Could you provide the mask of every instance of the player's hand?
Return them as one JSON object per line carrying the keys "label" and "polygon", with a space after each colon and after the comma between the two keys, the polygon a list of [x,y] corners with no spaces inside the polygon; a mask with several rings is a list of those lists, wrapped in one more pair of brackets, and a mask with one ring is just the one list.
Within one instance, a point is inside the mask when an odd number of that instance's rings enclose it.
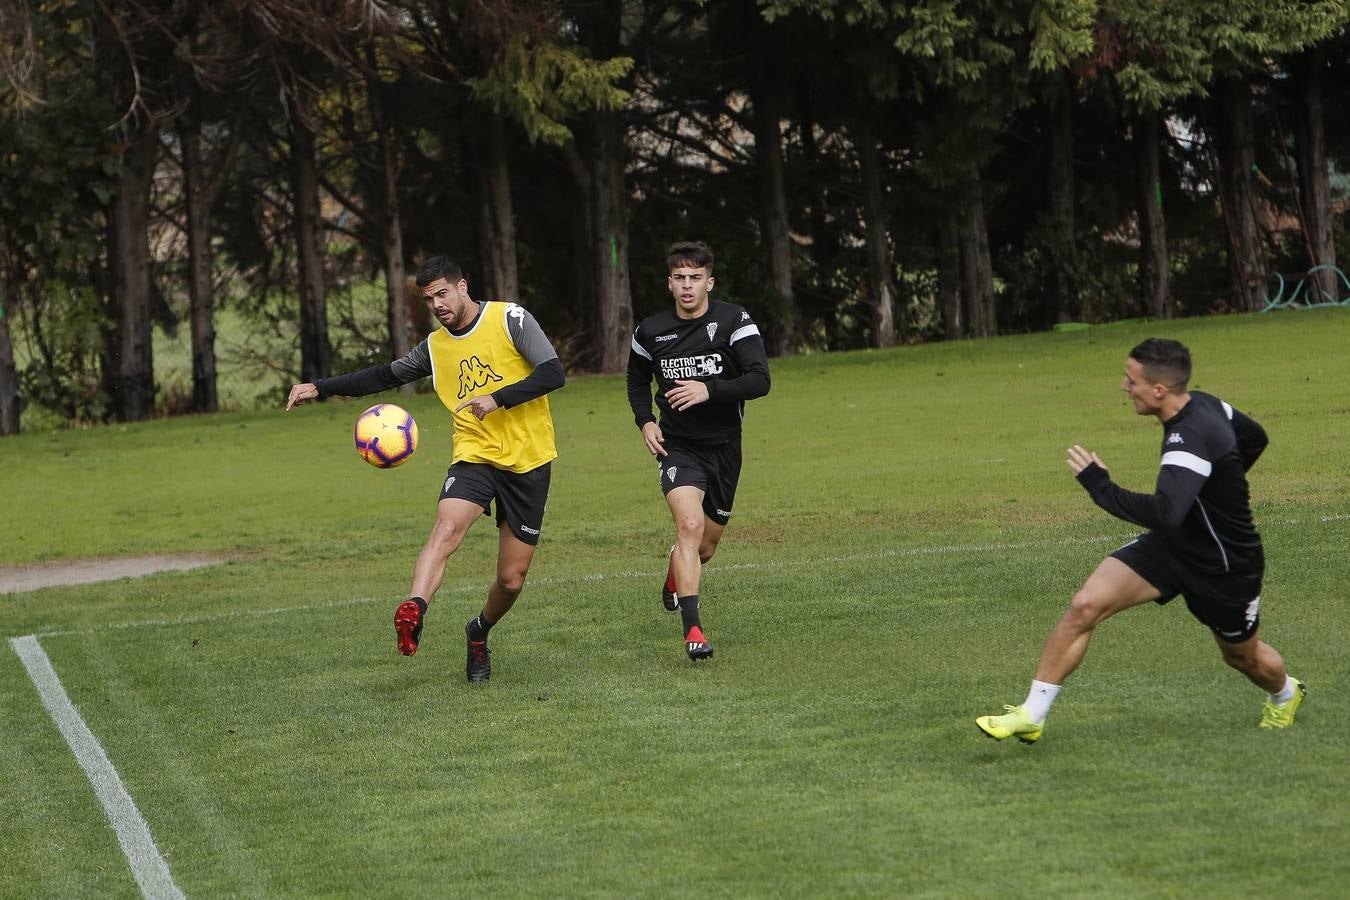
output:
{"label": "player's hand", "polygon": [[285,409],[288,411],[296,406],[318,397],[318,391],[316,385],[312,383],[302,383],[294,385],[290,390]]}
{"label": "player's hand", "polygon": [[707,385],[701,381],[691,380],[677,380],[674,387],[667,391],[665,396],[672,408],[678,411],[682,411],[709,399],[709,395]]}
{"label": "player's hand", "polygon": [[1068,450],[1066,462],[1075,475],[1079,474],[1090,465],[1095,464],[1105,471],[1107,467],[1095,452],[1089,452],[1079,445],[1075,445]]}
{"label": "player's hand", "polygon": [[470,398],[459,405],[453,412],[457,413],[466,408],[478,419],[482,420],[490,413],[498,409],[498,404],[490,394],[483,396]]}
{"label": "player's hand", "polygon": [[658,457],[663,457],[667,454],[664,445],[664,436],[656,422],[647,422],[642,429],[642,434],[648,451]]}

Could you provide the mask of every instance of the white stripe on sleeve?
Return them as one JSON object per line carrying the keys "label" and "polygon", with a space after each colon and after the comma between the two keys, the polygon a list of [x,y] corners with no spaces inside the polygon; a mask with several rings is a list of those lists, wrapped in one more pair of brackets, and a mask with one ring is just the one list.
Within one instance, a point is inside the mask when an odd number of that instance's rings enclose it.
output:
{"label": "white stripe on sleeve", "polygon": [[1222,407],[1227,417],[1230,421],[1233,419],[1233,407],[1225,401],[1220,401]]}
{"label": "white stripe on sleeve", "polygon": [[1185,468],[1195,472],[1206,478],[1212,473],[1212,463],[1194,454],[1183,451],[1170,451],[1163,454],[1160,464],[1164,466],[1170,465]]}
{"label": "white stripe on sleeve", "polygon": [[632,350],[650,361],[652,360],[652,356],[640,345],[635,335],[632,340]]}
{"label": "white stripe on sleeve", "polygon": [[731,335],[729,341],[732,345],[742,338],[759,335],[760,333],[756,325],[752,323],[735,330]]}

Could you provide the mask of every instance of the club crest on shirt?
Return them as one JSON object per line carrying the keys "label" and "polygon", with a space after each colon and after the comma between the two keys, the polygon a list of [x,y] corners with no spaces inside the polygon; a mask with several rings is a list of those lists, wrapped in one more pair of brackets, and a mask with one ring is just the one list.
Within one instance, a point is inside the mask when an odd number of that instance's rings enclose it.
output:
{"label": "club crest on shirt", "polygon": [[710,341],[713,339],[718,327],[718,322],[712,322],[706,326],[708,337]]}

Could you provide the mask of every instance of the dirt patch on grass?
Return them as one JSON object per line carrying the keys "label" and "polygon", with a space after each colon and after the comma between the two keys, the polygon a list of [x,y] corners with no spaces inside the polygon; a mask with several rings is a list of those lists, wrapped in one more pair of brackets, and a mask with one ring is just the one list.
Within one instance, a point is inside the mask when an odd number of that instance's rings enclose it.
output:
{"label": "dirt patch on grass", "polygon": [[203,554],[176,554],[132,557],[96,558],[47,562],[22,566],[0,567],[0,594],[30,591],[48,587],[78,585],[142,576],[168,571],[185,571],[223,562],[225,558]]}

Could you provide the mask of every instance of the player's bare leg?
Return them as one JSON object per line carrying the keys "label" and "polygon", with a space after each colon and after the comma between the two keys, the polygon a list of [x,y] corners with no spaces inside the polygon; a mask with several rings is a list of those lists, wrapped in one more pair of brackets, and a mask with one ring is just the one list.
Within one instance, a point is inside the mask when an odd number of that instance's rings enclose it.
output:
{"label": "player's bare leg", "polygon": [[[724,531],[724,526],[705,516],[703,536],[699,545],[698,554],[700,565],[706,564],[715,553]],[[675,553],[679,544],[675,544],[671,547],[666,578],[662,588],[662,600],[664,608],[671,613],[679,610],[679,596],[676,584],[675,561]]]}
{"label": "player's bare leg", "polygon": [[522,590],[536,548],[516,537],[508,525],[502,524],[499,528],[499,547],[496,576],[488,590],[486,602],[480,614],[466,624],[467,657],[466,662],[466,676],[471,683],[487,682],[491,673],[490,654],[487,644],[489,630],[509,612]]}
{"label": "player's bare leg", "polygon": [[1109,617],[1128,608],[1157,599],[1160,595],[1158,590],[1128,566],[1113,557],[1107,557],[1098,566],[1071,600],[1068,607],[1049,635],[1044,645],[1035,675],[1037,681],[1059,686],[1082,663],[1094,628]]}
{"label": "player's bare leg", "polygon": [[1040,738],[1046,716],[1064,681],[1082,662],[1095,626],[1122,610],[1159,598],[1158,590],[1121,561],[1109,556],[1102,561],[1075,595],[1046,640],[1028,696],[1022,706],[1005,706],[1005,714],[978,717],[977,725],[983,733],[998,740],[1014,737],[1025,743],[1032,743]]}
{"label": "player's bare leg", "polygon": [[1304,683],[1289,675],[1282,657],[1272,646],[1260,640],[1258,634],[1253,634],[1248,640],[1238,643],[1227,642],[1214,635],[1226,663],[1244,674],[1252,682],[1267,691],[1268,697],[1264,703],[1259,727],[1263,729],[1283,729],[1293,724],[1296,713],[1307,693]]}
{"label": "player's bare leg", "polygon": [[[707,528],[709,522],[702,508],[704,492],[695,486],[683,486],[672,489],[665,495],[676,527],[676,542],[671,558],[671,565],[686,644],[686,651],[691,659],[701,659],[711,656],[713,651],[702,630],[698,610],[702,562],[701,555]],[[720,539],[720,528],[715,537]]]}
{"label": "player's bare leg", "polygon": [[410,598],[399,605],[394,618],[398,650],[401,654],[410,656],[416,653],[428,604],[440,587],[448,558],[458,549],[469,529],[483,513],[482,507],[470,501],[456,498],[447,498],[438,503],[436,519],[429,536],[415,563]]}
{"label": "player's bare leg", "polygon": [[1243,673],[1250,681],[1272,694],[1276,694],[1285,686],[1288,675],[1282,656],[1271,646],[1255,635],[1240,643],[1227,642],[1215,635],[1215,639],[1220,649],[1225,663]]}

